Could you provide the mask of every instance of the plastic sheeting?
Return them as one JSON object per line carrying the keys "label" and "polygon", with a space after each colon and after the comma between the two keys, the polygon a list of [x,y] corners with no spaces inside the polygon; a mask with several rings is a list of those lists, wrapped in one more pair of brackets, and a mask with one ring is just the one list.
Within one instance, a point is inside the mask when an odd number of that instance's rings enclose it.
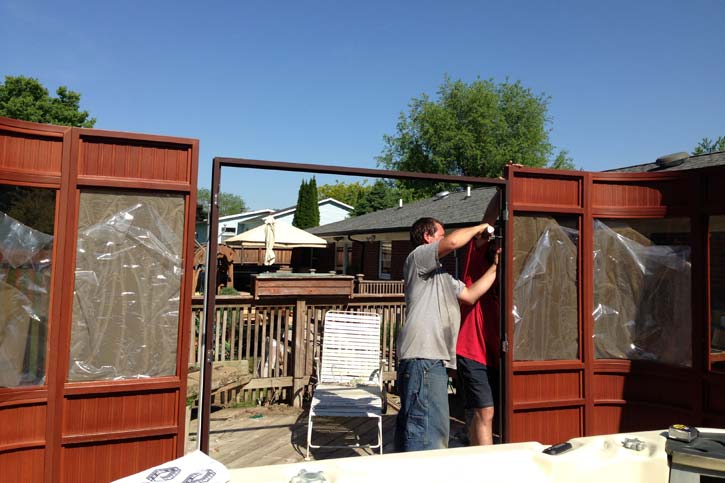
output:
{"label": "plastic sheeting", "polygon": [[163,376],[176,374],[176,365],[182,266],[181,262],[184,219],[184,199],[182,195],[146,195],[127,193],[82,192],[80,201],[70,361],[68,377],[69,381],[122,379]]}
{"label": "plastic sheeting", "polygon": [[578,324],[577,255],[578,231],[561,225],[551,217],[517,216],[514,221],[514,283],[513,304],[514,328],[514,350],[513,355],[515,360],[539,360],[578,359]]}
{"label": "plastic sheeting", "polygon": [[597,358],[614,358],[634,360],[650,360],[680,366],[692,366],[691,338],[691,282],[690,247],[674,245],[656,245],[648,238],[625,223],[617,222],[618,228],[614,230],[601,221],[594,220],[594,344]]}
{"label": "plastic sheeting", "polygon": [[43,233],[24,224],[3,212],[0,212],[0,321],[0,387],[11,387],[43,384],[45,379],[45,359],[46,343],[53,236]]}

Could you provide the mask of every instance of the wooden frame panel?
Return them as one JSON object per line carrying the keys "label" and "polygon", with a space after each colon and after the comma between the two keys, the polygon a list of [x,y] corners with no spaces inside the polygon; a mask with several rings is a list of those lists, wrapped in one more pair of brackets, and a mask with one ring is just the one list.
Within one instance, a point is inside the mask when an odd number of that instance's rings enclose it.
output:
{"label": "wooden frame panel", "polygon": [[[47,343],[46,386],[0,389],[0,461],[4,474],[15,475],[18,481],[108,481],[179,456],[183,454],[187,364],[191,307],[191,271],[184,270],[193,266],[194,226],[198,164],[198,140],[44,125],[0,118],[0,183],[56,189],[55,239]],[[79,190],[84,187],[136,190],[158,190],[178,192],[184,196],[184,233],[176,364],[175,376],[145,380],[111,382],[106,381],[66,384],[70,336]]]}
{"label": "wooden frame panel", "polygon": [[[560,196],[544,194],[552,176],[544,170],[509,167],[506,176],[509,181],[510,215],[505,246],[513,246],[513,220],[517,212],[530,211],[554,215],[565,213],[581,214],[580,237],[581,260],[580,301],[582,368],[582,417],[584,434],[588,435],[664,427],[678,420],[690,424],[724,424],[725,409],[720,396],[725,390],[725,374],[708,372],[709,342],[709,275],[706,215],[725,212],[725,198],[722,187],[725,183],[725,168],[657,173],[581,173],[582,207],[563,207]],[[687,217],[690,221],[692,309],[692,367],[676,367],[643,361],[599,360],[594,358],[593,325],[593,219],[600,218],[644,218]],[[511,421],[503,437],[508,442],[532,439],[543,441],[547,436],[536,417],[548,420],[550,412],[567,405],[566,397],[575,394],[579,383],[573,378],[552,375],[575,369],[575,363],[560,361],[514,362],[510,350],[506,355],[505,417]],[[533,382],[536,378],[570,384],[568,389],[539,386],[540,382]],[[509,272],[505,281],[507,294],[513,294],[513,274]],[[513,338],[513,320],[509,314],[506,327],[509,341]],[[510,314],[513,301],[510,296],[505,313]],[[531,427],[541,427],[543,433],[537,434]],[[576,401],[570,399],[571,405],[576,407]]]}

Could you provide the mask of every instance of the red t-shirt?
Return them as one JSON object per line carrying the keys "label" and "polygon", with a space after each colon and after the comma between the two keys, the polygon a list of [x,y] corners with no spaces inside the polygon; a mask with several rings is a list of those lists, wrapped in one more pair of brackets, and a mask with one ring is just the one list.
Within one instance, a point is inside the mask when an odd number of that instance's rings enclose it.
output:
{"label": "red t-shirt", "polygon": [[[491,288],[473,305],[461,304],[461,325],[457,341],[456,354],[476,361],[490,367],[497,367],[500,352],[499,319],[499,305],[497,289],[498,285],[495,281]],[[468,246],[468,252],[463,275],[463,281],[467,287],[480,278],[491,265],[488,259],[489,242],[485,242],[480,247],[476,247],[476,240],[472,240]]]}

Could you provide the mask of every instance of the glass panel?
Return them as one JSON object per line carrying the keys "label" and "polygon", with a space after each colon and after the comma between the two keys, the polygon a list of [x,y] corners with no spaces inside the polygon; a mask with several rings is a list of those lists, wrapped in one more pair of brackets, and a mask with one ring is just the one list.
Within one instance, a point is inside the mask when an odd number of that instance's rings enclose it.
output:
{"label": "glass panel", "polygon": [[711,333],[711,369],[720,372],[725,372],[725,215],[710,216],[710,277]]}
{"label": "glass panel", "polygon": [[578,359],[578,236],[577,219],[572,217],[531,216],[517,215],[514,219],[514,286],[513,301],[514,331],[514,350],[513,355],[515,360],[535,360]]}
{"label": "glass panel", "polygon": [[379,277],[382,279],[390,279],[391,275],[392,249],[392,242],[386,241],[381,241],[380,244],[380,270]]}
{"label": "glass panel", "polygon": [[12,387],[45,384],[46,349],[54,235],[55,199],[55,190],[0,185],[0,387]]}
{"label": "glass panel", "polygon": [[690,227],[688,219],[652,219],[648,220],[594,220],[594,341],[596,358],[615,358],[633,360],[650,360],[680,366],[691,366],[691,275],[689,237]]}
{"label": "glass panel", "polygon": [[184,219],[184,199],[182,195],[168,194],[144,194],[113,192],[81,192],[80,199],[70,360],[68,381],[140,378],[175,374],[179,315],[182,247]]}

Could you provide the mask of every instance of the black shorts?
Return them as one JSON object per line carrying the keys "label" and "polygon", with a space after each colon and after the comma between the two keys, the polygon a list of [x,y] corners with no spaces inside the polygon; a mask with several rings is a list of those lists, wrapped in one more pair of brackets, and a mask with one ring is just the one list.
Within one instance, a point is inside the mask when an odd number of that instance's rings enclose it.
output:
{"label": "black shorts", "polygon": [[494,368],[489,371],[485,365],[473,360],[461,356],[457,356],[457,374],[461,379],[465,401],[465,407],[469,409],[484,408],[494,406],[494,398],[497,397],[498,387],[498,370]]}

